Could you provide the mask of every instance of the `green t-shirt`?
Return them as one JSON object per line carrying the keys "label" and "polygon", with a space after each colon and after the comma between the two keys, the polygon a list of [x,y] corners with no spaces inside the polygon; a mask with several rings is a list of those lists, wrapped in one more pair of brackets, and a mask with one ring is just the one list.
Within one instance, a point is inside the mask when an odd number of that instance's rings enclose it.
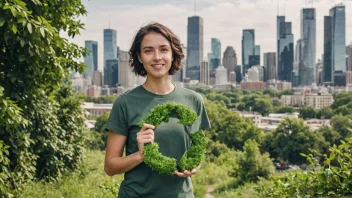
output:
{"label": "green t-shirt", "polygon": [[[122,135],[127,136],[126,149],[126,155],[132,154],[138,151],[138,147],[135,134],[141,130],[137,123],[146,116],[152,108],[159,104],[174,102],[185,105],[189,107],[196,112],[199,117],[191,127],[176,123],[179,119],[175,115],[171,115],[170,119],[168,123],[162,123],[154,130],[155,140],[160,146],[159,151],[166,156],[172,157],[179,161],[184,153],[190,146],[190,141],[189,133],[193,133],[200,129],[205,130],[210,128],[210,124],[203,101],[202,96],[194,91],[176,86],[174,90],[169,94],[161,95],[155,94],[148,91],[142,86],[139,86],[134,89],[121,94],[115,101],[107,124],[105,129],[113,131]],[[145,163],[141,163],[140,165],[125,173],[123,182],[121,183],[118,198],[133,198],[138,197],[149,198],[190,198],[194,197],[192,183],[190,178],[181,178],[175,175],[170,175],[160,174],[148,167]]]}

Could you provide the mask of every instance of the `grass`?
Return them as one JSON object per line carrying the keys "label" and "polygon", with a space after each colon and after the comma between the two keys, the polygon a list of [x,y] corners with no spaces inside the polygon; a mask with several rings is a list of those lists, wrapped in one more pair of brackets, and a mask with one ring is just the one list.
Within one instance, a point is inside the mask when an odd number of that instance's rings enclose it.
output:
{"label": "grass", "polygon": [[123,175],[120,175],[112,177],[106,175],[103,168],[104,158],[104,152],[100,151],[87,151],[86,158],[84,162],[79,169],[75,171],[68,175],[64,176],[57,182],[52,182],[36,181],[28,183],[18,197],[23,198],[39,198],[43,197],[58,198],[75,198],[79,197],[82,198],[117,197],[117,192],[120,184],[123,178]]}

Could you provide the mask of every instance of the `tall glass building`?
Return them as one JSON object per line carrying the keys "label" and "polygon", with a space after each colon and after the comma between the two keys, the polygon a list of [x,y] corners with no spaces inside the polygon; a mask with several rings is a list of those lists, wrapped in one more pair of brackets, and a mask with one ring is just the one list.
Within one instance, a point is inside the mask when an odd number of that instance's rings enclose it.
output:
{"label": "tall glass building", "polygon": [[104,29],[104,71],[105,69],[107,60],[116,60],[117,58],[117,31],[113,29]]}
{"label": "tall glass building", "polygon": [[93,79],[94,70],[95,72],[98,68],[98,45],[97,41],[88,40],[86,41],[85,42],[85,47],[87,50],[89,54],[88,55],[84,57],[84,62],[88,67],[88,68],[84,70],[84,77],[91,77],[89,78]]}
{"label": "tall glass building", "polygon": [[309,86],[316,82],[316,69],[315,65],[316,57],[316,13],[314,8],[305,8],[301,10],[301,45],[302,55],[301,64],[302,71],[300,71],[300,84],[303,86]]}
{"label": "tall glass building", "polygon": [[192,80],[200,80],[200,64],[202,60],[203,62],[203,19],[199,16],[191,16],[193,17],[188,17],[187,36],[187,61],[186,76],[190,78]]}
{"label": "tall glass building", "polygon": [[292,23],[290,22],[286,22],[285,20],[285,16],[277,16],[277,54],[276,52],[277,60],[277,79],[280,80],[285,81],[292,82],[293,65],[294,59],[294,38],[292,32]]}
{"label": "tall glass building", "polygon": [[213,71],[220,65],[221,65],[221,41],[219,39],[215,38],[211,38],[211,49],[212,53],[210,61],[209,68],[212,72]]}
{"label": "tall glass building", "polygon": [[245,75],[250,67],[249,62],[249,56],[254,55],[255,49],[255,33],[254,29],[245,29],[243,30],[242,43],[242,65],[243,67],[242,72],[242,76],[246,76]]}
{"label": "tall glass building", "polygon": [[330,16],[324,16],[324,46],[323,65],[323,76],[323,84],[326,85],[333,85],[333,71],[331,59],[332,42],[331,44],[332,36],[332,29],[331,25],[332,25]]}
{"label": "tall glass building", "polygon": [[334,77],[334,85],[343,86],[346,84],[346,77],[345,79],[346,71],[346,31],[345,6],[341,4],[330,9],[331,25],[331,60],[332,68],[334,72],[333,79]]}
{"label": "tall glass building", "polygon": [[109,88],[113,87],[117,87],[118,81],[119,83],[118,75],[119,71],[118,70],[118,61],[117,59],[113,60],[114,59],[110,59],[106,60],[106,66],[104,70],[105,75],[104,76],[104,85],[108,85]]}
{"label": "tall glass building", "polygon": [[235,51],[232,46],[227,46],[225,52],[224,50],[223,59],[223,65],[227,70],[227,74],[229,79],[229,77],[230,73],[235,70],[235,66],[237,66],[237,56]]}
{"label": "tall glass building", "polygon": [[267,52],[269,53],[264,53],[264,81],[266,82],[268,80],[277,79],[276,72],[277,74],[276,61],[276,52]]}
{"label": "tall glass building", "polygon": [[256,66],[260,65],[260,61],[261,57],[260,55],[261,51],[260,53],[261,49],[260,51],[260,45],[255,45],[254,54],[249,56],[249,67]]}

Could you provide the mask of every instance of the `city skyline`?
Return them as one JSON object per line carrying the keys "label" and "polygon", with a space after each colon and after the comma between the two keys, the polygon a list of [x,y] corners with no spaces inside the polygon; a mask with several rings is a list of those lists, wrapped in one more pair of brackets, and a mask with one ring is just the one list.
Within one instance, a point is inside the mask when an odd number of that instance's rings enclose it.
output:
{"label": "city skyline", "polygon": [[[278,15],[285,15],[287,20],[292,22],[292,32],[294,35],[294,44],[299,39],[300,31],[300,12],[302,8],[309,8],[312,4],[305,4],[306,0],[289,0],[285,1],[286,7],[284,14],[284,8],[282,1],[278,7],[276,0],[259,0],[247,1],[243,0],[231,1],[223,0],[213,3],[208,0],[197,1],[197,15],[203,17],[204,27],[204,47],[203,58],[206,59],[208,52],[211,52],[211,38],[218,38],[222,44],[221,52],[223,53],[227,46],[232,46],[236,52],[237,57],[241,57],[241,47],[242,33],[243,29],[254,29],[256,36],[256,45],[261,45],[261,57],[263,53],[272,52],[276,52],[276,18]],[[84,48],[84,40],[93,40],[98,41],[99,70],[103,69],[103,29],[109,28],[117,30],[117,45],[123,50],[127,51],[138,28],[152,21],[157,21],[171,28],[180,38],[183,44],[187,46],[187,18],[194,15],[194,6],[193,1],[188,1],[184,0],[180,1],[151,1],[147,4],[136,0],[128,2],[129,5],[109,0],[104,1],[104,5],[100,2],[83,0],[88,12],[87,17],[82,18],[86,30],[81,30],[81,35],[71,40]],[[324,51],[324,17],[334,5],[334,0],[316,0],[313,6],[316,10],[317,24],[317,36],[316,59],[320,58]],[[352,1],[345,0],[344,4],[346,7],[346,46],[352,41],[352,13],[347,11],[350,6],[352,9]],[[240,60],[237,64],[242,64]],[[336,1],[337,4],[342,1]],[[266,10],[266,12],[259,11]],[[279,6],[279,12],[277,12]]]}

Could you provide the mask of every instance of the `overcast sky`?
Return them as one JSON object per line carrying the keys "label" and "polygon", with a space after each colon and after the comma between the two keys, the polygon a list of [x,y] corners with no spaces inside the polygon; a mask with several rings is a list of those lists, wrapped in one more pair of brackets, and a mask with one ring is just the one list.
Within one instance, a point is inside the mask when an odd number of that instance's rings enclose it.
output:
{"label": "overcast sky", "polygon": [[[211,38],[217,38],[221,40],[222,48],[222,54],[227,46],[233,46],[237,54],[238,64],[241,64],[241,42],[243,29],[255,29],[255,44],[261,46],[261,61],[263,65],[263,53],[268,52],[276,52],[276,15],[286,15],[286,21],[291,21],[295,43],[300,37],[300,12],[302,8],[307,8],[312,7],[316,8],[317,28],[317,34],[316,59],[320,58],[323,52],[323,44],[324,16],[329,14],[329,9],[333,7],[335,4],[343,2],[346,7],[346,45],[352,43],[352,0],[314,0],[313,5],[311,0],[197,0],[196,7],[196,15],[202,16],[204,24],[204,59],[210,50],[210,42]],[[98,41],[98,60],[99,68],[102,69],[103,65],[103,29],[110,28],[117,30],[117,45],[123,50],[128,50],[136,32],[141,26],[153,21],[159,22],[171,28],[180,38],[182,43],[187,44],[187,18],[194,15],[194,0],[130,0],[126,1],[118,0],[82,0],[88,12],[87,16],[82,18],[82,22],[85,23],[85,30],[81,30],[81,35],[74,38],[72,41],[83,47],[85,40],[93,40]]]}

